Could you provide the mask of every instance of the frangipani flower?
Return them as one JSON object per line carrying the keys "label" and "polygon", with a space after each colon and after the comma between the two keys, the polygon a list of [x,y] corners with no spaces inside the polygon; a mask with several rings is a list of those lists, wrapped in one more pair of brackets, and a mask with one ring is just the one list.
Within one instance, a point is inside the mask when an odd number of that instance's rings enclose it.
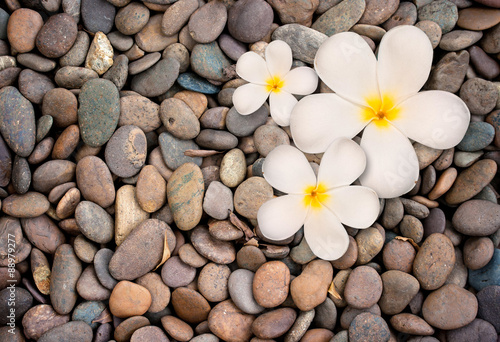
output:
{"label": "frangipani flower", "polygon": [[329,146],[322,158],[317,177],[303,153],[290,145],[280,145],[268,154],[263,165],[264,177],[271,186],[287,194],[264,203],[259,209],[257,217],[260,230],[265,237],[274,240],[286,239],[295,233],[304,225],[304,236],[314,254],[325,260],[334,260],[340,258],[347,250],[349,243],[348,235],[342,224],[361,229],[369,227],[376,219],[379,213],[380,206],[377,194],[372,189],[361,186],[349,186],[365,169],[366,161],[364,152],[355,142],[346,138],[339,138]]}
{"label": "frangipani flower", "polygon": [[261,107],[269,96],[270,100],[270,113],[276,123],[282,126],[288,126],[292,109],[298,101],[292,94],[301,95],[308,95],[315,91],[318,81],[318,77],[314,70],[308,67],[300,67],[290,70],[292,65],[292,52],[287,43],[276,39],[268,45],[265,52],[266,61],[255,52],[247,52],[238,59],[236,66],[236,71],[239,76],[250,83],[237,88],[233,95],[233,104],[237,111],[243,115],[251,114]]}
{"label": "frangipani flower", "polygon": [[374,189],[382,199],[400,196],[413,188],[419,173],[418,160],[409,138],[435,149],[448,149],[459,143],[467,130],[471,114],[464,102],[456,95],[443,91],[432,91],[418,92],[427,80],[431,67],[433,52],[429,39],[421,30],[412,26],[399,26],[387,32],[380,43],[377,60],[367,43],[359,35],[349,32],[336,34],[326,40],[320,47],[315,58],[315,68],[319,76],[336,94],[317,94],[303,98],[294,108],[291,119],[291,131],[296,146],[305,152],[314,153],[324,152],[331,142],[340,136],[352,138],[364,129],[361,142],[367,158],[367,169],[360,178],[361,184]]}

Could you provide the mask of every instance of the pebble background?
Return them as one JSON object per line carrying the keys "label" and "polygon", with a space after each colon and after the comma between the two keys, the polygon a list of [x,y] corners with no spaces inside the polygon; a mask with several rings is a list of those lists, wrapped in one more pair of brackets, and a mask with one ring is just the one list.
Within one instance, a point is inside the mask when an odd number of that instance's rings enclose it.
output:
{"label": "pebble background", "polygon": [[[500,331],[500,206],[498,200],[500,149],[500,0],[237,0],[149,0],[5,0],[0,3],[0,340],[53,342],[226,341],[340,342],[347,341],[496,342]],[[282,242],[264,239],[255,223],[259,206],[276,195],[261,175],[264,157],[278,144],[293,144],[288,129],[273,124],[267,104],[250,116],[242,116],[232,107],[232,93],[244,82],[235,75],[235,60],[249,49],[262,55],[268,42],[278,38],[291,45],[296,66],[311,65],[317,48],[329,35],[348,30],[359,33],[374,50],[387,30],[402,24],[419,26],[429,37],[435,50],[434,66],[425,88],[445,90],[461,96],[472,113],[470,127],[457,148],[442,151],[415,144],[421,171],[417,186],[406,196],[382,201],[381,215],[373,227],[362,230],[348,228],[351,246],[341,259],[331,262],[315,259],[300,231]],[[16,280],[14,335],[8,326],[9,280]],[[15,239],[15,272],[9,277],[8,237]],[[310,162],[319,164],[321,155],[308,155]],[[318,92],[330,91],[321,83]]]}

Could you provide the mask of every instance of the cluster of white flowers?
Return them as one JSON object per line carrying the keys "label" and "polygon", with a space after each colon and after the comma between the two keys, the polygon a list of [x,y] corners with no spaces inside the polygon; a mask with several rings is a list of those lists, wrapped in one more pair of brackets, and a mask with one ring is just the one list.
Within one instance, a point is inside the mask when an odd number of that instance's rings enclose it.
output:
{"label": "cluster of white flowers", "polygon": [[[263,168],[264,177],[273,187],[287,194],[264,203],[258,211],[258,227],[266,237],[276,240],[285,239],[304,226],[304,235],[311,249],[318,257],[328,260],[338,259],[347,251],[349,240],[343,224],[360,229],[370,227],[379,215],[379,198],[391,198],[403,195],[413,188],[419,176],[418,160],[410,139],[436,149],[448,149],[458,144],[466,132],[470,119],[470,113],[464,102],[454,94],[442,91],[419,91],[427,81],[432,65],[433,51],[430,41],[423,31],[412,26],[399,26],[388,31],[380,42],[377,58],[363,37],[351,32],[339,33],[327,39],[317,51],[313,69],[306,67],[292,68],[292,51],[284,41],[273,41],[267,47],[265,60],[254,52],[247,52],[237,61],[236,72],[249,83],[236,89],[233,98],[234,107],[242,115],[250,114],[260,108],[269,97],[271,116],[278,125],[290,127],[293,140],[298,149],[291,146],[277,146],[266,158]],[[303,153],[324,153],[317,177]],[[310,95],[317,89],[318,77],[334,92]],[[350,140],[363,130],[360,145]],[[357,178],[362,186],[350,186]],[[298,101],[293,95],[308,95]]]}

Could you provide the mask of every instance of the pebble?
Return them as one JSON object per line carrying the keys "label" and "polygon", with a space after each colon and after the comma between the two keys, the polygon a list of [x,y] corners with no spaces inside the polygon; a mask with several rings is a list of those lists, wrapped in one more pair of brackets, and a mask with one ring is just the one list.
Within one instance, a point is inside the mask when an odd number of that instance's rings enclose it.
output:
{"label": "pebble", "polygon": [[274,15],[272,8],[268,3],[262,0],[253,1],[249,0],[243,0],[232,5],[228,11],[227,24],[229,32],[234,38],[244,43],[253,43],[259,41],[267,35],[271,29]]}
{"label": "pebble", "polygon": [[482,115],[488,114],[495,108],[498,97],[498,91],[493,83],[479,78],[473,78],[466,81],[462,86],[460,90],[460,96],[470,110],[471,114]]}
{"label": "pebble", "polygon": [[196,274],[196,269],[186,264],[177,256],[173,256],[168,259],[162,267],[161,274],[162,279],[165,284],[170,287],[173,288],[181,287],[189,285],[195,278]]}
{"label": "pebble", "polygon": [[42,110],[43,116],[39,119],[51,117],[55,125],[59,127],[67,127],[73,124],[77,123],[77,107],[78,105],[76,97],[69,90],[62,88],[54,88],[45,93],[42,104]]}
{"label": "pebble", "polygon": [[[190,35],[197,43],[209,43],[215,41],[223,31],[227,20],[227,13],[226,6],[221,2],[209,2],[198,9],[190,16],[188,26]],[[258,20],[261,18],[257,17],[253,18]],[[247,10],[252,7],[247,6]],[[241,23],[237,24],[241,26]]]}
{"label": "pebble", "polygon": [[381,1],[369,0],[365,0],[366,4],[365,11],[361,17],[358,22],[359,24],[376,25],[382,24],[386,21],[395,13],[398,8],[399,4],[398,0]]}
{"label": "pebble", "polygon": [[151,341],[165,342],[169,342],[168,338],[163,331],[159,327],[153,326],[145,326],[134,331],[130,338],[130,342]]}
{"label": "pebble", "polygon": [[279,337],[285,334],[291,327],[295,320],[297,316],[296,312],[291,308],[282,308],[267,312],[261,315],[254,320],[251,327],[252,331],[258,338],[265,339],[271,339]]}
{"label": "pebble", "polygon": [[431,200],[435,200],[440,197],[448,191],[451,187],[455,181],[457,177],[457,170],[454,168],[447,168],[441,175],[437,181],[434,187],[429,193],[427,197]]}
{"label": "pebble", "polygon": [[116,50],[125,52],[131,49],[134,44],[134,41],[132,37],[128,36],[125,35],[118,31],[113,31],[106,35],[110,43]]}
{"label": "pebble", "polygon": [[444,233],[446,222],[445,213],[439,208],[434,208],[430,210],[429,215],[423,220],[424,234],[424,239],[434,233]]}
{"label": "pebble", "polygon": [[148,69],[159,61],[162,55],[158,52],[154,52],[152,53],[146,54],[145,56],[133,62],[128,65],[128,73],[131,75],[135,75],[140,73]]}
{"label": "pebble", "polygon": [[280,261],[271,261],[262,265],[255,274],[253,281],[253,294],[257,303],[263,307],[268,308],[276,307],[285,301],[289,291],[290,277],[290,272],[286,264]]}
{"label": "pebble", "polygon": [[86,82],[82,87],[79,97],[80,106],[78,110],[78,118],[82,139],[86,144],[92,147],[96,147],[104,145],[111,137],[118,123],[120,111],[119,105],[119,96],[117,88],[111,81],[102,79],[94,79]]}
{"label": "pebble", "polygon": [[77,37],[78,30],[77,29],[77,24],[73,18],[68,14],[64,13],[60,13],[52,16],[47,20],[38,33],[36,40],[36,46],[43,55],[49,58],[57,58],[61,57],[67,53],[73,45]]}
{"label": "pebble", "polygon": [[229,211],[234,211],[233,200],[233,195],[230,189],[222,183],[217,181],[213,181],[207,188],[203,202],[203,210],[210,216],[218,220],[223,220],[227,219],[229,215]]}
{"label": "pebble", "polygon": [[485,30],[490,28],[500,23],[500,10],[496,9],[480,8],[468,8],[462,9],[459,13],[459,17],[457,22],[457,26],[467,29],[476,31]]}
{"label": "pebble", "polygon": [[50,297],[52,306],[57,313],[63,315],[67,314],[71,312],[77,300],[76,284],[82,272],[82,267],[81,263],[74,253],[73,247],[67,244],[64,244],[59,246],[54,255],[54,259],[51,272]]}
{"label": "pebble", "polygon": [[381,317],[368,312],[358,314],[354,319],[350,325],[348,331],[349,341],[355,342],[368,341],[389,341],[390,335],[390,331],[388,326],[384,319]]}
{"label": "pebble", "polygon": [[179,75],[177,79],[178,84],[182,87],[188,90],[193,91],[199,92],[203,94],[217,94],[219,91],[219,87],[209,82],[205,79],[193,73],[189,72],[186,72]]}
{"label": "pebble", "polygon": [[170,98],[163,101],[160,108],[160,117],[168,132],[178,139],[185,140],[194,139],[200,132],[200,124],[192,109],[183,101],[176,98]]}
{"label": "pebble", "polygon": [[439,1],[434,1],[418,9],[418,20],[421,21],[426,20],[430,20],[435,22],[439,25],[442,30],[442,33],[445,34],[451,31],[457,22],[459,18],[457,6],[454,3],[447,0],[437,0]]}
{"label": "pebble", "polygon": [[188,324],[177,318],[173,316],[167,316],[162,317],[161,321],[162,325],[170,336],[178,341],[190,341],[194,334],[193,330]]}
{"label": "pebble", "polygon": [[[37,288],[42,294],[47,295],[50,293],[50,276],[51,272],[50,269],[50,265],[47,258],[43,252],[36,248],[32,248],[30,256],[30,260],[32,271],[34,281]],[[15,273],[11,278],[15,278]],[[16,279],[16,281],[20,282],[20,279]]]}
{"label": "pebble", "polygon": [[239,269],[231,273],[229,277],[227,286],[229,295],[234,303],[239,309],[248,314],[257,314],[263,311],[265,307],[263,307],[257,303],[253,295],[253,285],[254,273],[248,270],[243,269]]}
{"label": "pebble", "polygon": [[494,252],[493,256],[488,264],[482,268],[478,270],[471,270],[469,273],[469,283],[475,290],[479,291],[490,285],[500,285],[500,273],[498,265],[500,264],[500,249],[496,248]]}
{"label": "pebble", "polygon": [[79,259],[86,263],[92,263],[96,254],[99,250],[97,245],[89,240],[82,234],[80,234],[75,238],[74,243],[74,247],[75,253]]}
{"label": "pebble", "polygon": [[498,228],[500,217],[500,205],[483,200],[470,200],[460,205],[460,206],[455,213],[452,220],[454,228],[461,233],[471,236],[486,236],[494,233]]}
{"label": "pebble", "polygon": [[95,35],[88,52],[85,63],[85,67],[94,70],[99,75],[103,75],[113,64],[113,48],[111,44],[106,35],[101,32],[97,32]]}
{"label": "pebble", "polygon": [[44,304],[39,304],[29,309],[24,315],[22,319],[23,332],[26,338],[37,340],[48,331],[54,328],[62,325],[68,322],[70,318],[69,315],[59,315],[50,305]]}
{"label": "pebble", "polygon": [[29,188],[31,181],[31,173],[28,162],[25,158],[21,158],[16,155],[14,161],[12,168],[12,184],[18,194],[23,194],[27,192]]}
{"label": "pebble", "polygon": [[19,82],[19,90],[23,96],[33,103],[37,104],[41,104],[43,98],[46,92],[54,88],[55,87],[52,81],[47,76],[28,69],[24,69],[19,75],[18,84]]}
{"label": "pebble", "polygon": [[208,229],[203,226],[197,226],[193,231],[191,235],[191,241],[193,245],[197,252],[207,259],[219,264],[230,264],[235,260],[236,256],[236,252],[234,247],[231,242],[221,241],[217,239],[210,235]]}
{"label": "pebble", "polygon": [[84,25],[87,30],[93,33],[100,32],[107,34],[111,31],[115,18],[116,10],[114,6],[109,2],[105,0],[81,0],[81,17]]}
{"label": "pebble", "polygon": [[344,255],[340,258],[336,260],[330,261],[330,262],[334,268],[339,269],[345,269],[349,268],[353,266],[357,260],[358,256],[358,248],[356,240],[351,236],[349,236],[349,245],[347,250]]}
{"label": "pebble", "polygon": [[473,270],[477,270],[487,265],[493,256],[495,249],[492,240],[486,237],[474,237],[467,239],[464,245],[463,253],[464,253],[463,259],[464,263],[469,269]]}
{"label": "pebble", "polygon": [[[128,65],[129,59],[124,55],[119,55],[114,59],[113,64],[109,69],[103,76],[103,78],[109,80],[114,83],[118,90],[121,90],[125,84],[128,74]],[[138,95],[137,93],[133,95]]]}
{"label": "pebble", "polygon": [[[325,35],[330,36],[334,34],[347,31],[362,18],[364,12],[367,5],[365,1],[361,0],[346,0],[348,1],[343,1],[331,8],[320,16],[313,24],[311,28],[325,34]],[[395,10],[397,9],[397,4]]]}
{"label": "pebble", "polygon": [[81,159],[76,166],[76,181],[83,197],[87,200],[94,202],[104,208],[109,207],[115,201],[115,189],[112,177],[109,169],[102,159],[94,156],[88,156]]}
{"label": "pebble", "polygon": [[[34,149],[36,134],[34,110],[32,104],[14,87],[9,86],[0,89],[0,106],[1,110],[0,119],[0,131],[5,141],[12,151],[21,157],[28,157]],[[21,124],[14,124],[18,122]]]}
{"label": "pebble", "polygon": [[454,157],[454,164],[459,167],[465,168],[470,166],[480,159],[480,157],[482,157],[484,153],[482,151],[474,152],[469,152],[457,151]]}
{"label": "pebble", "polygon": [[94,270],[99,281],[103,286],[111,291],[118,282],[117,280],[113,278],[109,272],[109,263],[113,255],[114,254],[112,250],[106,248],[102,248],[95,254],[94,259]]}
{"label": "pebble", "polygon": [[213,263],[209,263],[203,267],[198,276],[198,287],[199,291],[208,301],[213,302],[220,302],[227,299],[229,296],[228,285],[228,281],[231,274],[231,271],[228,266]]}
{"label": "pebble", "polygon": [[207,109],[208,101],[206,95],[197,92],[186,90],[182,90],[174,94],[174,98],[184,101],[191,109],[196,117],[199,119],[202,115]]}
{"label": "pebble", "polygon": [[207,259],[202,256],[196,251],[192,245],[188,243],[181,246],[178,252],[179,256],[182,261],[188,265],[196,268],[204,266],[207,262]]}
{"label": "pebble", "polygon": [[447,193],[445,199],[448,204],[453,205],[459,204],[477,195],[493,178],[497,170],[497,164],[493,161],[488,159],[484,159],[476,162],[471,166],[461,172],[453,185]]}
{"label": "pebble", "polygon": [[221,339],[228,341],[248,341],[252,335],[252,331],[251,328],[254,321],[254,316],[246,314],[237,308],[231,300],[226,300],[216,305],[210,312],[208,319],[208,326],[211,332]]}
{"label": "pebble", "polygon": [[149,326],[150,322],[146,317],[138,316],[133,316],[124,320],[116,326],[115,331],[113,336],[117,342],[125,342],[129,340],[135,331],[136,331],[143,327]]}
{"label": "pebble", "polygon": [[146,288],[150,293],[152,298],[152,302],[147,312],[156,313],[161,311],[166,308],[170,301],[171,295],[169,287],[163,282],[161,276],[154,272],[150,272],[136,280],[137,284],[142,286]]}
{"label": "pebble", "polygon": [[98,301],[87,301],[83,302],[76,306],[72,314],[72,321],[82,321],[86,323],[94,329],[98,327],[99,323],[96,322],[92,323],[92,322],[99,317],[102,312],[106,309],[106,305],[102,302]]}
{"label": "pebble", "polygon": [[498,63],[483,51],[480,47],[476,46],[472,46],[469,50],[470,55],[472,64],[479,75],[483,76],[485,78],[490,80],[496,78],[500,73],[500,67]]}
{"label": "pebble", "polygon": [[249,219],[256,219],[258,210],[263,203],[273,198],[273,188],[261,177],[250,177],[240,184],[237,188],[234,195],[234,202],[235,210],[241,215]]}
{"label": "pebble", "polygon": [[240,268],[249,270],[253,272],[257,271],[258,268],[267,261],[265,256],[262,251],[258,248],[254,246],[244,246],[237,252],[237,263]]}
{"label": "pebble", "polygon": [[495,131],[494,127],[490,124],[486,122],[471,122],[467,131],[464,137],[461,142],[457,146],[457,148],[463,151],[470,152],[475,152],[481,150],[490,144],[493,140],[495,136]]}
{"label": "pebble", "polygon": [[159,116],[160,106],[154,102],[143,96],[137,95],[133,95],[120,98],[120,115],[118,123],[118,126],[133,125],[137,126],[146,133],[153,131],[160,127],[162,123]]}
{"label": "pebble", "polygon": [[120,318],[125,318],[133,316],[139,316],[145,313],[151,304],[151,295],[147,289],[137,284],[125,280],[120,282],[114,287],[109,300],[109,308],[112,314]]}
{"label": "pebble", "polygon": [[65,237],[64,235],[53,221],[47,215],[41,215],[33,218],[27,218],[21,219],[21,224],[26,237],[36,247],[42,251],[50,254],[54,254],[59,246],[65,242]]}
{"label": "pebble", "polygon": [[181,29],[189,20],[192,14],[198,9],[199,3],[193,0],[181,0],[172,4],[165,12],[163,16],[162,23],[162,31],[165,35],[169,36],[178,33]]}
{"label": "pebble", "polygon": [[316,307],[320,304],[324,302],[327,296],[327,292],[333,278],[333,270],[332,266],[329,262],[322,260],[314,260],[309,263],[302,271],[300,275],[291,281],[290,288],[290,293],[294,302],[301,311],[308,311]]}
{"label": "pebble", "polygon": [[146,25],[149,20],[150,16],[150,12],[147,7],[140,3],[132,2],[126,6],[119,9],[116,15],[115,20],[115,24],[118,31],[125,35],[133,35],[141,31],[144,26]]}
{"label": "pebble", "polygon": [[225,154],[222,160],[220,167],[220,177],[221,181],[225,186],[233,188],[238,186],[244,181],[246,174],[246,162],[244,153],[239,149],[236,148],[231,150]]}
{"label": "pebble", "polygon": [[78,66],[82,64],[85,60],[90,43],[90,39],[88,34],[84,31],[78,31],[76,39],[73,45],[67,53],[59,59],[61,66]]}
{"label": "pebble", "polygon": [[402,25],[414,25],[417,20],[417,10],[416,6],[412,3],[408,2],[400,2],[398,9],[394,13],[387,21],[383,23],[382,27],[383,26],[385,30],[389,30],[394,27]]}
{"label": "pebble", "polygon": [[400,223],[403,218],[404,214],[404,208],[400,200],[397,196],[396,198],[386,199],[384,210],[381,219],[382,225],[387,229],[392,229],[396,227]]}
{"label": "pebble", "polygon": [[181,287],[176,289],[172,293],[172,303],[175,311],[179,318],[189,323],[197,324],[203,321],[207,320],[209,313],[212,313],[210,305],[204,297],[198,292],[186,287]]}
{"label": "pebble", "polygon": [[359,309],[368,308],[378,302],[382,293],[382,281],[379,275],[373,268],[366,266],[359,266],[352,271],[347,280],[344,292],[345,299],[350,306]]}
{"label": "pebble", "polygon": [[228,150],[234,148],[238,145],[238,138],[228,132],[224,131],[208,129],[203,129],[196,138],[196,143],[201,147],[206,149],[219,150]]}
{"label": "pebble", "polygon": [[381,277],[383,285],[383,289],[381,297],[378,303],[382,312],[388,315],[393,315],[401,313],[415,296],[420,288],[418,280],[410,274],[397,270],[390,270],[383,273]]}
{"label": "pebble", "polygon": [[315,55],[320,45],[327,39],[327,35],[313,29],[296,24],[289,24],[278,27],[273,33],[272,36],[273,40],[283,40],[292,48],[293,57],[306,63],[313,63]]}
{"label": "pebble", "polygon": [[88,239],[97,243],[108,243],[114,238],[114,222],[112,217],[105,210],[95,203],[88,201],[82,201],[76,206],[75,215],[76,222],[80,230]]}
{"label": "pebble", "polygon": [[479,41],[483,37],[483,33],[480,31],[458,30],[455,30],[443,35],[443,36],[439,44],[440,48],[446,51],[457,51],[465,49],[473,45]]}
{"label": "pebble", "polygon": [[29,52],[35,48],[36,40],[37,35],[44,23],[41,15],[36,11],[26,8],[18,8],[10,15],[7,26],[7,37],[13,49],[20,53]]}
{"label": "pebble", "polygon": [[105,160],[111,172],[116,175],[123,178],[135,176],[140,171],[146,160],[147,146],[146,137],[144,133],[139,127],[131,125],[127,125],[119,128],[114,132],[106,146],[105,151]]}
{"label": "pebble", "polygon": [[86,68],[70,66],[65,66],[57,71],[54,79],[57,85],[61,87],[71,89],[76,88],[80,88],[89,80],[98,78],[99,75],[93,70]]}
{"label": "pebble", "polygon": [[[384,266],[389,270],[397,270],[402,272],[411,273],[413,266],[413,262],[416,256],[416,252],[413,246],[409,242],[397,239],[394,239],[387,243],[386,243],[382,253],[383,261]],[[414,235],[412,234],[407,234],[400,228],[403,235],[407,237],[412,238],[412,236],[406,236],[409,235]],[[421,234],[420,237],[421,240]]]}
{"label": "pebble", "polygon": [[43,342],[62,341],[87,342],[91,342],[93,337],[92,327],[86,323],[82,321],[72,321],[58,326],[48,331],[41,336],[37,341]]}
{"label": "pebble", "polygon": [[155,212],[161,208],[166,202],[166,182],[164,179],[154,166],[150,165],[145,165],[142,169],[139,174],[137,181],[136,194],[137,201],[142,209],[146,212],[151,213]]}
{"label": "pebble", "polygon": [[32,192],[30,191],[22,195],[13,194],[4,199],[2,205],[2,211],[6,214],[14,217],[23,218],[33,218],[39,216],[43,214],[49,210],[50,204],[47,199],[43,194],[36,192]]}
{"label": "pebble", "polygon": [[433,90],[442,90],[455,93],[459,91],[464,80],[469,64],[470,54],[465,50],[457,52],[450,52],[440,59],[439,61],[433,69],[426,84],[426,88]]}
{"label": "pebble", "polygon": [[195,227],[200,221],[203,211],[202,207],[204,188],[203,176],[199,167],[193,163],[186,163],[176,169],[170,178],[167,187],[167,195],[169,206],[173,215],[174,220],[178,228],[182,230],[189,230]]}
{"label": "pebble", "polygon": [[225,71],[231,64],[230,60],[224,55],[218,44],[215,42],[204,44],[196,44],[191,53],[191,66],[194,72],[200,76],[215,81],[224,82],[228,80],[228,76],[226,75]]}
{"label": "pebble", "polygon": [[481,341],[493,341],[497,338],[497,334],[494,326],[490,323],[486,321],[479,319],[475,319],[473,322],[464,327],[450,331],[448,331],[446,335],[448,340],[458,341],[456,342],[468,341],[474,339]]}
{"label": "pebble", "polygon": [[174,83],[178,76],[180,65],[178,61],[172,58],[167,58],[161,60],[147,70],[133,77],[131,83],[132,90],[135,91],[141,95],[149,97],[158,96],[167,92]]}
{"label": "pebble", "polygon": [[480,43],[481,48],[487,53],[493,54],[498,53],[500,52],[500,45],[498,42],[498,37],[500,26],[497,25],[484,33],[484,36]]}
{"label": "pebble", "polygon": [[495,328],[497,332],[500,331],[500,320],[497,318],[500,318],[500,313],[498,309],[500,286],[496,285],[488,286],[484,288],[477,293],[477,298],[479,307],[478,310],[478,316],[484,320],[492,324]]}
{"label": "pebble", "polygon": [[[30,292],[23,288],[19,287],[10,287],[4,289],[0,291],[0,300],[5,303],[13,303],[10,305],[4,305],[0,310],[1,316],[0,320],[0,324],[5,325],[13,321],[20,320],[25,313],[32,306],[33,302],[33,297]],[[15,302],[10,299],[15,297]]]}
{"label": "pebble", "polygon": [[237,61],[239,57],[243,54],[248,51],[246,45],[238,41],[231,36],[223,32],[218,38],[218,42],[221,49],[227,56],[233,60]]}
{"label": "pebble", "polygon": [[425,336],[434,334],[434,329],[424,320],[418,316],[411,314],[407,313],[403,313],[391,317],[390,322],[394,329],[400,332],[408,334],[417,335],[423,335]]}
{"label": "pebble", "polygon": [[361,230],[355,237],[358,247],[358,253],[357,264],[362,265],[366,264],[372,260],[382,249],[384,244],[384,238],[377,228],[370,227],[366,229]]}
{"label": "pebble", "polygon": [[434,327],[441,329],[448,330],[460,328],[472,322],[476,316],[478,309],[478,302],[475,296],[470,292],[454,284],[447,284],[429,294],[425,300],[422,307],[422,314],[425,321]]}

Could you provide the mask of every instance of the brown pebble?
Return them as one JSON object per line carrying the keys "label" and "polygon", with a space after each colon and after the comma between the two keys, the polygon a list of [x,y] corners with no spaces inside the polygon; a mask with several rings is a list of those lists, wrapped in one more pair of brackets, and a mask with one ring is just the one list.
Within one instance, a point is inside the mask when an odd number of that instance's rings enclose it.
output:
{"label": "brown pebble", "polygon": [[381,296],[382,292],[382,281],[377,272],[372,268],[368,266],[358,266],[352,271],[347,280],[344,291],[344,298],[349,305],[355,308],[361,309],[370,307],[376,303],[377,303]]}
{"label": "brown pebble", "polygon": [[407,313],[403,313],[394,316],[390,318],[390,322],[394,329],[400,332],[413,335],[419,335],[426,336],[434,334],[434,329],[424,320],[418,316]]}
{"label": "brown pebble", "polygon": [[457,177],[458,171],[454,168],[448,168],[441,174],[432,190],[429,192],[428,197],[431,200],[436,200],[448,191],[454,183]]}
{"label": "brown pebble", "polygon": [[59,137],[55,142],[52,152],[52,159],[66,159],[73,153],[77,146],[79,142],[80,138],[80,131],[78,125],[73,124],[69,126],[63,131]]}
{"label": "brown pebble", "polygon": [[258,304],[266,308],[271,308],[276,307],[285,301],[288,295],[290,280],[290,272],[286,264],[280,261],[271,261],[262,265],[256,272],[253,281],[253,294]]}
{"label": "brown pebble", "polygon": [[16,50],[19,53],[29,52],[35,48],[36,37],[43,25],[43,20],[41,15],[37,12],[27,8],[21,8],[14,11],[10,16],[7,26],[7,36],[12,48]]}
{"label": "brown pebble", "polygon": [[493,256],[495,248],[493,243],[491,239],[487,237],[472,237],[465,241],[463,249],[463,259],[465,266],[471,270],[477,270],[487,265]]}
{"label": "brown pebble", "polygon": [[152,302],[151,295],[146,288],[137,284],[125,280],[120,282],[114,287],[109,300],[109,308],[112,314],[121,318],[125,318],[144,314],[149,308]]}
{"label": "brown pebble", "polygon": [[216,305],[210,312],[208,319],[209,330],[222,340],[239,342],[248,341],[252,335],[251,326],[256,316],[246,314],[235,306],[231,300],[227,300]]}
{"label": "brown pebble", "polygon": [[185,342],[189,341],[194,335],[193,329],[186,323],[176,317],[167,315],[161,318],[161,323],[164,328],[169,335],[173,338],[178,341]]}
{"label": "brown pebble", "polygon": [[172,302],[174,310],[179,318],[189,323],[197,324],[207,319],[208,316],[211,311],[211,307],[205,298],[197,291],[185,287],[181,287],[174,290],[172,294]]}

